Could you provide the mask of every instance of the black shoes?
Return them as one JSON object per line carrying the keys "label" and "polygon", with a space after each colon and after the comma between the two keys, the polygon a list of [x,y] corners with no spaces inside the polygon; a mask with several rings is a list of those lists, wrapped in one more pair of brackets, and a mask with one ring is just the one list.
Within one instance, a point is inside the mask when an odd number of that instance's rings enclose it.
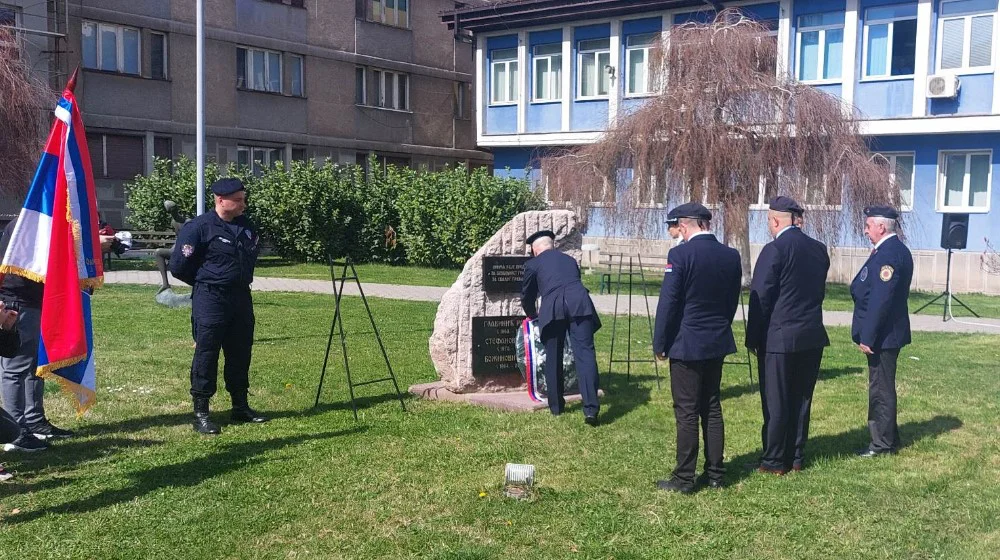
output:
{"label": "black shoes", "polygon": [[55,426],[46,419],[34,424],[28,426],[28,431],[31,435],[40,440],[55,439],[63,439],[72,437],[74,434],[72,431],[63,429]]}
{"label": "black shoes", "polygon": [[706,474],[701,474],[696,481],[696,486],[706,486],[711,489],[721,489],[725,487],[724,481],[720,479],[714,479],[708,478]]}
{"label": "black shoes", "polygon": [[245,405],[238,408],[234,406],[231,413],[232,421],[246,423],[263,423],[268,421],[268,418],[255,411],[249,406],[249,405]]}
{"label": "black shoes", "polygon": [[893,455],[897,454],[895,450],[876,451],[869,448],[867,449],[859,450],[856,455],[863,458],[871,458],[883,456]]}
{"label": "black shoes", "polygon": [[669,480],[660,480],[656,482],[656,487],[660,490],[680,493],[686,495],[694,493],[695,489],[695,485],[690,483],[685,483],[676,478],[672,478]]}
{"label": "black shoes", "polygon": [[594,416],[585,416],[584,420],[586,425],[593,427],[594,427],[598,426],[599,422],[597,417],[596,415]]}
{"label": "black shoes", "polygon": [[194,414],[193,429],[200,434],[209,435],[216,435],[221,433],[220,427],[209,419],[209,398],[194,397]]}
{"label": "black shoes", "polygon": [[12,451],[31,452],[43,451],[49,447],[48,443],[35,437],[26,431],[23,431],[14,441],[3,445],[4,451],[8,452]]}

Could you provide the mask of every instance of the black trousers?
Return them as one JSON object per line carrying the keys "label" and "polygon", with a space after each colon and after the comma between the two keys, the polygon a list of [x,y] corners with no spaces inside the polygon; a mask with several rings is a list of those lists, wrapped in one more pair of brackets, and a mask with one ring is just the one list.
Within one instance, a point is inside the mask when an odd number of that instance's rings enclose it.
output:
{"label": "black trousers", "polygon": [[251,360],[251,351],[255,321],[250,290],[246,288],[230,288],[196,283],[192,296],[192,330],[196,345],[191,370],[191,394],[195,397],[211,397],[216,393],[220,350],[225,354],[224,378],[226,390],[232,395],[245,395],[249,387],[248,372]]}
{"label": "black trousers", "polygon": [[568,331],[574,357],[585,416],[597,416],[599,409],[598,392],[599,380],[594,343],[595,322],[592,317],[580,317],[569,320],[556,320],[547,324],[540,335],[546,350],[545,375],[549,408],[553,414],[561,414],[565,406],[564,391],[563,355],[566,336]]}
{"label": "black trousers", "polygon": [[868,425],[871,436],[870,450],[878,452],[896,451],[899,446],[899,438],[897,422],[897,399],[895,379],[899,349],[883,349],[867,356],[869,371],[869,398]]}
{"label": "black trousers", "polygon": [[761,465],[771,469],[786,471],[803,464],[805,444],[807,440],[812,398],[822,359],[823,347],[800,352],[788,353],[764,353],[758,357],[760,390],[763,416]]}
{"label": "black trousers", "polygon": [[703,430],[705,452],[705,473],[711,480],[722,480],[725,470],[723,463],[724,435],[724,425],[721,404],[720,388],[724,358],[695,361],[670,360],[670,378],[677,433],[676,458],[677,464],[672,476],[685,483],[694,483],[699,446],[699,419]]}

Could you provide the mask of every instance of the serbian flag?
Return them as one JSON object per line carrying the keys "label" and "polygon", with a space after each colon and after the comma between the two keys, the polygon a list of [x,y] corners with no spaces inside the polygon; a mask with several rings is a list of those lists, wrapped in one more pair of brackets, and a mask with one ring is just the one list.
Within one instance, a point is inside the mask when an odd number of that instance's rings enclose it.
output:
{"label": "serbian flag", "polygon": [[15,274],[44,284],[37,376],[54,380],[75,397],[78,414],[82,414],[95,402],[96,392],[90,300],[88,292],[103,284],[103,266],[99,244],[96,193],[81,113],[73,92],[77,76],[74,72],[55,110],[55,120],[24,205],[19,215],[0,268],[0,274]]}

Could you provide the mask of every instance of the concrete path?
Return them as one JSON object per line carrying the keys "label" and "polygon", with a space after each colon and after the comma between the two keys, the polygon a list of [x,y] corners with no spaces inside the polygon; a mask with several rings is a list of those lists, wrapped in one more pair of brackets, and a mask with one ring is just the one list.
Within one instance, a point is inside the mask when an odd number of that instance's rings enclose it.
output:
{"label": "concrete path", "polygon": [[[965,318],[944,322],[938,314],[911,315],[911,329],[918,331],[941,332],[962,332],[1000,334],[1000,319],[976,319]],[[425,286],[415,286],[369,283],[361,283],[366,296],[415,301],[440,301],[448,288]],[[266,277],[257,277],[252,287],[256,291],[301,292],[331,294],[333,290],[330,280],[312,280]],[[112,271],[105,274],[105,283],[117,284],[160,285],[159,273],[154,271]],[[611,315],[616,311],[615,295],[592,295],[595,305],[601,314]],[[829,326],[850,326],[852,317],[850,312],[825,311],[824,323]],[[646,302],[642,296],[632,296],[631,311],[632,315],[646,315]],[[623,296],[617,303],[618,314],[624,314],[629,311],[629,299]],[[355,284],[348,282],[345,287],[345,295],[359,295]],[[649,295],[648,302],[650,312],[655,314],[658,298]],[[181,281],[171,278],[172,285],[183,285]],[[737,319],[743,317],[738,310]]]}

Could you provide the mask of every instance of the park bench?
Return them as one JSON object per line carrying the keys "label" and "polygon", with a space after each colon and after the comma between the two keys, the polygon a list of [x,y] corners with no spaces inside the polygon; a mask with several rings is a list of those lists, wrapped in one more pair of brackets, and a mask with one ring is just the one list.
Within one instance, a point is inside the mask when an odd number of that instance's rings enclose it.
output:
{"label": "park bench", "polygon": [[[130,231],[132,238],[132,247],[124,253],[125,255],[134,256],[153,255],[156,249],[163,248],[171,248],[176,241],[176,233],[172,231]],[[112,271],[112,257],[113,253],[110,247],[111,243],[102,243],[102,257],[105,263],[105,270]]]}
{"label": "park bench", "polygon": [[662,280],[662,272],[667,260],[666,255],[659,255],[630,253],[603,253],[599,255],[596,271],[601,275],[599,287],[599,294],[610,293],[617,287],[620,278],[621,286],[627,288],[630,274],[629,259],[632,258],[632,268],[631,273],[633,286],[641,290],[641,282],[643,277],[648,284],[659,284]]}

